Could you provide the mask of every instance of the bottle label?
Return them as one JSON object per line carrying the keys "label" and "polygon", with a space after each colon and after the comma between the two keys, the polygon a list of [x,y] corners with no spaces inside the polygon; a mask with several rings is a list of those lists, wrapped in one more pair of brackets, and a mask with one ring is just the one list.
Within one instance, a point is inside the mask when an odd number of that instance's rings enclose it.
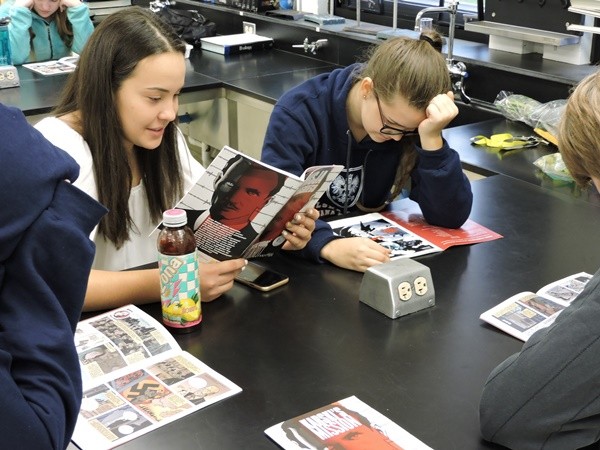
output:
{"label": "bottle label", "polygon": [[200,288],[198,273],[198,261],[196,252],[188,254],[175,256],[159,254],[159,266],[163,323],[168,326],[176,328],[188,328],[199,324],[202,319],[201,309]]}

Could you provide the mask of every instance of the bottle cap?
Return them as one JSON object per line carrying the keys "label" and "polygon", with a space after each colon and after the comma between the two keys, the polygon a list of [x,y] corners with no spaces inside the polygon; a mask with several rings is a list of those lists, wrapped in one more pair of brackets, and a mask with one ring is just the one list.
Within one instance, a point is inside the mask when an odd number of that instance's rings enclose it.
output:
{"label": "bottle cap", "polygon": [[179,209],[170,209],[163,212],[163,226],[178,227],[183,226],[187,224],[187,215],[185,210]]}

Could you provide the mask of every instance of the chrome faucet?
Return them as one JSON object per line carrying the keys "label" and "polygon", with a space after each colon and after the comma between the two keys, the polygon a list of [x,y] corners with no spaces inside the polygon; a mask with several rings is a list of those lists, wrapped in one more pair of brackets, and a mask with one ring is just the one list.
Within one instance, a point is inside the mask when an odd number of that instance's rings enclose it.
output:
{"label": "chrome faucet", "polygon": [[423,15],[427,13],[440,12],[446,12],[450,15],[449,33],[447,49],[447,62],[451,64],[453,55],[454,34],[455,30],[456,16],[459,2],[456,0],[450,0],[449,5],[442,7],[428,7],[421,10],[416,14],[415,23],[414,31],[420,31],[420,22]]}
{"label": "chrome faucet", "polygon": [[303,48],[305,53],[311,52],[314,56],[317,54],[317,50],[322,47],[327,46],[329,40],[325,39],[319,39],[316,41],[310,42],[307,36],[303,42],[303,44],[292,45],[293,48]]}
{"label": "chrome faucet", "polygon": [[422,16],[428,13],[439,13],[444,12],[448,13],[450,18],[448,39],[447,44],[447,53],[446,62],[451,78],[454,91],[459,93],[464,103],[468,104],[472,100],[465,94],[464,80],[468,75],[465,64],[461,62],[454,62],[453,57],[454,36],[456,23],[456,17],[459,1],[457,0],[449,0],[449,5],[441,7],[428,7],[423,9],[418,12],[415,18],[415,31],[420,31],[420,24]]}

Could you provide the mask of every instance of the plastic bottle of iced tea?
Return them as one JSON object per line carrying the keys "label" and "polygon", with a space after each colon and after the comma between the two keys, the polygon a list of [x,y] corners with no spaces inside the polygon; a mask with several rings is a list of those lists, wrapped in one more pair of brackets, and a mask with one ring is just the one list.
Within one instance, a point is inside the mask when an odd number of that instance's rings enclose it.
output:
{"label": "plastic bottle of iced tea", "polygon": [[200,285],[196,247],[193,231],[187,224],[187,215],[185,211],[180,209],[170,209],[163,212],[163,228],[158,235],[157,246],[158,252],[163,323],[174,331],[189,332],[199,327],[202,318],[200,292]]}

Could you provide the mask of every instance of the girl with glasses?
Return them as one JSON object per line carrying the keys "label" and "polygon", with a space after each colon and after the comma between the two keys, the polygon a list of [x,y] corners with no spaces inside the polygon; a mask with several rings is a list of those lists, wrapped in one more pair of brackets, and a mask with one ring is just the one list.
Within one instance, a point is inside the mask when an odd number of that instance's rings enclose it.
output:
{"label": "girl with glasses", "polygon": [[[395,38],[373,47],[366,62],[355,64],[320,75],[299,85],[282,96],[275,106],[268,126],[261,157],[269,164],[297,174],[312,165],[341,164],[346,168],[332,184],[330,189],[317,205],[322,218],[341,215],[358,210],[366,212],[380,211],[405,191],[418,203],[428,224],[457,229],[467,220],[471,210],[472,196],[469,182],[463,173],[458,153],[449,147],[440,133],[458,113],[451,87],[450,75],[441,52],[441,36],[435,30],[422,33],[419,39]],[[303,255],[317,262],[329,262],[344,268],[363,272],[373,265],[389,261],[389,250],[365,237],[342,238],[335,236],[327,223],[319,220],[310,242],[302,251]]]}

